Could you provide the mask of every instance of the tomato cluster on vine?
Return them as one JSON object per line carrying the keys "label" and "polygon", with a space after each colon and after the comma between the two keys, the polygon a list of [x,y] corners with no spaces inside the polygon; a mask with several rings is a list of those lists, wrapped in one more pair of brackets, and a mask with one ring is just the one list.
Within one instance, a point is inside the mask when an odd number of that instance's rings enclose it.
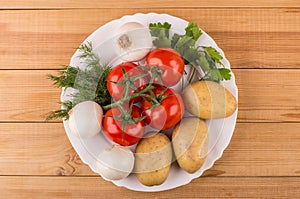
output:
{"label": "tomato cluster on vine", "polygon": [[144,136],[146,124],[159,131],[169,129],[176,125],[182,119],[184,112],[184,105],[180,94],[170,87],[176,85],[180,80],[184,71],[184,60],[178,52],[172,49],[166,48],[159,48],[152,51],[146,56],[144,65],[140,65],[132,62],[124,62],[114,67],[109,74],[107,80],[107,87],[110,94],[113,99],[112,103],[104,107],[107,111],[103,119],[102,124],[105,135],[112,141],[124,146],[134,145]]}

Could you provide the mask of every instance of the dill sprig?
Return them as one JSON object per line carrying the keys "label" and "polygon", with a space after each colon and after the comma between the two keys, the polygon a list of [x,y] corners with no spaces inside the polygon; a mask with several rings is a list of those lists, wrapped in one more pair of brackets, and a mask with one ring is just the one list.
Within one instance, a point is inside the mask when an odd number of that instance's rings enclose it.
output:
{"label": "dill sprig", "polygon": [[64,65],[64,70],[60,71],[58,71],[58,76],[56,76],[49,74],[47,75],[49,79],[50,79],[53,81],[53,85],[54,85],[59,88],[63,88],[74,87],[74,83],[79,69],[74,67]]}
{"label": "dill sprig", "polygon": [[62,109],[51,112],[47,117],[46,120],[52,120],[56,119],[63,118],[67,120],[69,119],[69,112],[73,107],[73,103],[71,101],[68,101],[64,102],[59,103],[63,105]]}
{"label": "dill sprig", "polygon": [[111,98],[107,88],[106,83],[108,75],[112,68],[108,67],[92,67],[92,68],[84,70],[80,70],[77,76],[76,81],[73,88],[77,89],[78,92],[75,93],[71,95],[73,99],[73,102],[75,105],[79,103],[84,101],[91,100],[97,102],[99,105],[104,106],[110,103],[111,102]]}
{"label": "dill sprig", "polygon": [[106,65],[101,65],[99,57],[93,52],[92,42],[87,42],[86,44],[82,44],[78,49],[80,53],[78,57],[83,61],[86,66],[85,70],[78,67],[69,66],[65,66],[64,70],[59,71],[57,76],[50,74],[46,76],[53,81],[53,85],[59,88],[72,88],[77,89],[75,93],[71,94],[72,100],[59,103],[62,104],[62,109],[51,112],[49,116],[45,119],[49,120],[61,118],[65,119],[69,119],[69,111],[76,105],[81,102],[90,100],[95,102],[102,106],[108,105],[111,101],[111,97],[108,91],[106,84],[107,79],[108,75],[111,70],[111,67]]}

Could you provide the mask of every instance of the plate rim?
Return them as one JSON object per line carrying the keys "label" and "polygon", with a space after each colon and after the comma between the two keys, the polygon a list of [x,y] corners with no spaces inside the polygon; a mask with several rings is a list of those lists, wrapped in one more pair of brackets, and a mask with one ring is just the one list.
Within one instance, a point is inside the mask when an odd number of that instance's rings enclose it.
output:
{"label": "plate rim", "polygon": [[[235,128],[237,120],[238,106],[236,110],[231,116],[234,120],[234,125],[231,126],[231,130],[232,132],[226,141],[224,145],[221,150],[217,150],[217,154],[213,160],[204,168],[202,172],[198,173],[196,171],[197,175],[190,178],[186,181],[176,186],[172,186],[164,189],[159,189],[160,185],[150,187],[142,185],[146,188],[141,190],[134,189],[119,183],[121,181],[110,181],[115,185],[119,187],[124,187],[130,190],[144,192],[156,192],[168,190],[176,188],[188,184],[193,180],[198,178],[202,176],[203,172],[211,168],[217,160],[221,158],[225,150],[228,146],[232,138]],[[141,15],[147,16],[151,15],[152,16],[164,16],[168,18],[173,18],[177,20],[181,20],[187,22],[187,21],[178,17],[164,13],[159,13],[152,12],[148,13],[136,13],[132,15],[125,15],[120,18],[109,21],[98,28],[87,37],[82,43],[89,41],[102,28],[107,26],[112,23],[115,23],[121,20],[128,18],[133,18],[137,17]],[[78,148],[78,146],[75,147],[74,140],[71,138],[67,129],[69,129],[68,125],[68,121],[63,120],[63,125],[69,141],[79,157],[84,164],[88,165],[91,170],[95,173],[99,174],[101,176],[94,168],[94,166],[85,159],[81,154],[79,148],[83,148],[85,150],[82,146]],[[209,39],[221,54],[223,58],[222,61],[225,61],[229,69],[231,69],[231,66],[223,51],[217,44],[205,31],[201,29],[202,31]],[[233,89],[236,93],[232,93],[235,97],[238,104],[238,89],[236,83],[234,74],[231,70],[231,78]],[[72,66],[72,60],[77,56],[78,50],[72,55],[69,66]],[[65,93],[64,88],[63,87],[60,98],[62,101]],[[213,148],[215,148],[217,144],[220,140],[218,140],[215,144]],[[222,130],[221,134],[223,133],[224,123],[222,126]],[[213,149],[209,152],[211,153]],[[202,167],[206,164],[204,163]],[[199,169],[200,170],[203,168]]]}

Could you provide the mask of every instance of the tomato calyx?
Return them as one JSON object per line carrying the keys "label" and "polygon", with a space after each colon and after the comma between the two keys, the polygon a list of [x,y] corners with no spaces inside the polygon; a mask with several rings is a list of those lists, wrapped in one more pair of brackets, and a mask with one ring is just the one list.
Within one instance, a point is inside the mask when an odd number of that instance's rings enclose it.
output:
{"label": "tomato calyx", "polygon": [[151,77],[151,79],[149,83],[152,84],[155,82],[157,82],[162,86],[163,86],[163,82],[161,76],[162,75],[164,71],[160,69],[157,65],[154,65],[150,67],[146,67],[146,66],[139,65],[141,68],[149,73]]}
{"label": "tomato calyx", "polygon": [[[124,62],[114,67],[109,74],[107,78],[107,85],[108,91],[111,96],[113,100],[117,101],[132,95],[141,90],[148,84],[148,74],[139,67],[135,63],[129,62]],[[140,95],[138,97],[130,99],[130,102],[137,102],[141,100],[141,99]]]}
{"label": "tomato calyx", "polygon": [[142,101],[141,106],[143,113],[146,117],[145,122],[154,128],[160,130],[164,130],[172,127],[180,121],[183,116],[184,112],[184,107],[182,99],[180,95],[176,91],[171,88],[159,86],[156,86],[152,91],[155,95],[157,100],[156,102],[151,99],[144,98]]}
{"label": "tomato calyx", "polygon": [[147,74],[142,74],[134,76],[129,77],[126,72],[123,66],[122,68],[123,80],[119,82],[115,81],[109,81],[115,84],[122,85],[124,86],[124,90],[122,98],[124,98],[128,97],[129,93],[129,90],[130,88],[134,90],[135,92],[139,90],[138,89],[135,85],[135,81],[141,78],[148,76]]}
{"label": "tomato calyx", "polygon": [[143,115],[141,109],[137,106],[132,103],[129,108],[126,103],[125,106],[117,106],[112,108],[108,110],[103,118],[102,124],[103,126],[103,131],[107,138],[114,142],[119,144],[123,146],[128,146],[132,145],[136,143],[143,137],[145,130],[145,123]]}
{"label": "tomato calyx", "polygon": [[143,89],[138,91],[134,94],[130,96],[128,95],[120,100],[116,101],[112,103],[102,107],[105,111],[114,107],[119,106],[117,107],[122,107],[123,104],[136,97],[152,97],[146,92],[148,92],[155,88],[155,86],[151,84],[148,84],[146,88]]}
{"label": "tomato calyx", "polygon": [[107,117],[110,117],[122,123],[122,128],[121,126],[122,134],[122,141],[124,138],[125,130],[127,125],[130,124],[134,124],[139,122],[145,119],[146,117],[147,116],[143,116],[134,118],[132,116],[133,107],[133,103],[131,103],[130,106],[129,110],[126,110],[123,106],[119,104],[117,105],[119,110],[120,110],[121,114],[120,116],[112,115]]}
{"label": "tomato calyx", "polygon": [[[170,48],[157,48],[149,53],[146,58],[145,62],[145,66],[151,69],[150,70],[155,66],[163,72],[159,76],[161,80],[160,84],[162,82],[164,86],[169,87],[175,86],[180,80],[182,77],[184,69],[184,61],[180,54],[175,50]],[[156,83],[158,83],[157,81],[156,79]],[[151,77],[151,72],[150,75]]]}
{"label": "tomato calyx", "polygon": [[[152,104],[152,106],[146,110],[152,109],[160,105],[162,101],[163,101],[169,97],[173,95],[171,94],[164,95],[165,93],[168,89],[168,87],[165,87],[163,91],[162,90],[160,94],[156,96],[154,92],[153,91],[152,89],[149,93],[150,93],[151,98],[144,98],[145,100]],[[162,85],[161,87],[163,87]]]}

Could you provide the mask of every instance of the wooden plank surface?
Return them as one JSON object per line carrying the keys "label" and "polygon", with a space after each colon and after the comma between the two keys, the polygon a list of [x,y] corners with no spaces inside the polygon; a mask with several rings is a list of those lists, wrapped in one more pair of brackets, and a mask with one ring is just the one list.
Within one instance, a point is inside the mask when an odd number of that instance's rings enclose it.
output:
{"label": "wooden plank surface", "polygon": [[[8,198],[103,198],[109,196],[109,198],[261,198],[300,198],[300,99],[300,62],[299,58],[300,44],[300,0],[263,0],[259,1],[241,0],[182,1],[160,0],[153,1],[63,0],[26,0],[0,0],[0,98],[1,102],[0,107],[0,188],[1,196]],[[52,87],[51,82],[45,78],[47,73],[55,73],[54,69],[62,69],[61,64],[67,64],[75,50],[85,38],[98,28],[109,21],[131,14],[148,12],[167,13],[190,21],[194,21],[215,40],[231,63],[239,90],[239,107],[238,122],[232,140],[222,156],[213,167],[187,185],[173,190],[155,193],[140,193],[121,188],[103,180],[81,161],[69,142],[60,121],[46,123],[44,119],[48,112],[59,108],[60,90]]]}
{"label": "wooden plank surface", "polygon": [[[156,9],[155,11],[159,13],[167,13],[191,21],[195,21],[198,25],[215,39],[218,44],[225,52],[227,57],[230,61],[233,68],[300,68],[300,60],[296,58],[300,49],[300,8],[270,9],[253,9],[245,8],[241,9],[207,8],[199,9]],[[74,51],[86,37],[98,28],[110,20],[117,19],[124,15],[140,12],[146,13],[154,11],[150,9],[120,9],[116,10],[106,9],[78,9],[73,10],[4,10],[0,12],[0,69],[60,69],[62,64],[69,64],[69,61]]]}
{"label": "wooden plank surface", "polygon": [[291,177],[281,178],[261,177],[250,177],[242,178],[236,177],[198,178],[188,185],[175,189],[157,193],[133,192],[124,188],[120,188],[113,185],[109,182],[106,182],[98,177],[54,177],[22,177],[0,176],[0,190],[2,194],[10,196],[13,198],[64,198],[93,198],[97,195],[97,198],[103,198],[109,196],[109,198],[128,198],[132,199],[149,198],[230,198],[281,198],[296,198],[300,196],[300,179]]}
{"label": "wooden plank surface", "polygon": [[[300,150],[299,146],[300,140],[300,133],[294,129],[300,129],[300,123],[285,123],[281,124],[275,123],[237,123],[236,129],[229,147],[225,151],[221,159],[209,170],[204,173],[204,176],[228,176],[232,177],[237,176],[300,176]],[[83,164],[69,142],[61,123],[0,123],[0,175],[42,175],[53,176],[58,175],[87,176],[97,176],[89,167]]]}
{"label": "wooden plank surface", "polygon": [[[96,175],[84,164],[83,164],[69,142],[63,127],[63,123],[46,124],[48,123],[2,123],[0,126],[0,132],[1,136],[0,141],[0,175]],[[10,166],[15,165],[17,166]]]}
{"label": "wooden plank surface", "polygon": [[[300,150],[299,146],[300,138],[300,134],[294,130],[300,128],[300,123],[287,123],[283,124],[273,123],[238,123],[231,142],[229,146],[225,151],[221,159],[209,170],[204,173],[204,176],[284,176],[300,176]],[[69,142],[63,127],[62,123],[0,123],[0,130],[1,134],[0,141],[0,175],[48,175],[97,176],[80,159]]]}
{"label": "wooden plank surface", "polygon": [[54,0],[50,1],[44,0],[37,1],[33,0],[21,1],[23,0],[11,0],[9,1],[1,0],[0,3],[2,9],[29,9],[62,8],[163,8],[161,7],[170,8],[175,8],[179,7],[183,8],[190,7],[194,8],[201,7],[300,7],[300,4],[298,0],[276,0],[276,4],[273,0],[265,0],[255,1],[247,0],[243,1],[237,0],[226,0],[220,1],[216,0],[204,1],[197,1],[193,0],[177,1],[175,4],[174,1],[169,0],[139,1],[135,0],[131,1],[126,1],[124,0],[118,1],[100,0],[102,1],[94,0],[87,1],[83,0]]}
{"label": "wooden plank surface", "polygon": [[[254,70],[248,69],[235,69],[234,71],[239,92],[239,108],[238,121],[243,122],[300,122],[300,102],[299,98],[300,94],[300,69],[288,70],[277,70],[258,69]],[[49,70],[0,70],[0,101],[9,102],[9,106],[5,103],[0,103],[0,121],[37,122],[44,122],[46,116],[49,112],[61,108],[58,104],[61,90],[53,87],[51,81],[45,77],[49,73],[56,74],[55,71]]]}

